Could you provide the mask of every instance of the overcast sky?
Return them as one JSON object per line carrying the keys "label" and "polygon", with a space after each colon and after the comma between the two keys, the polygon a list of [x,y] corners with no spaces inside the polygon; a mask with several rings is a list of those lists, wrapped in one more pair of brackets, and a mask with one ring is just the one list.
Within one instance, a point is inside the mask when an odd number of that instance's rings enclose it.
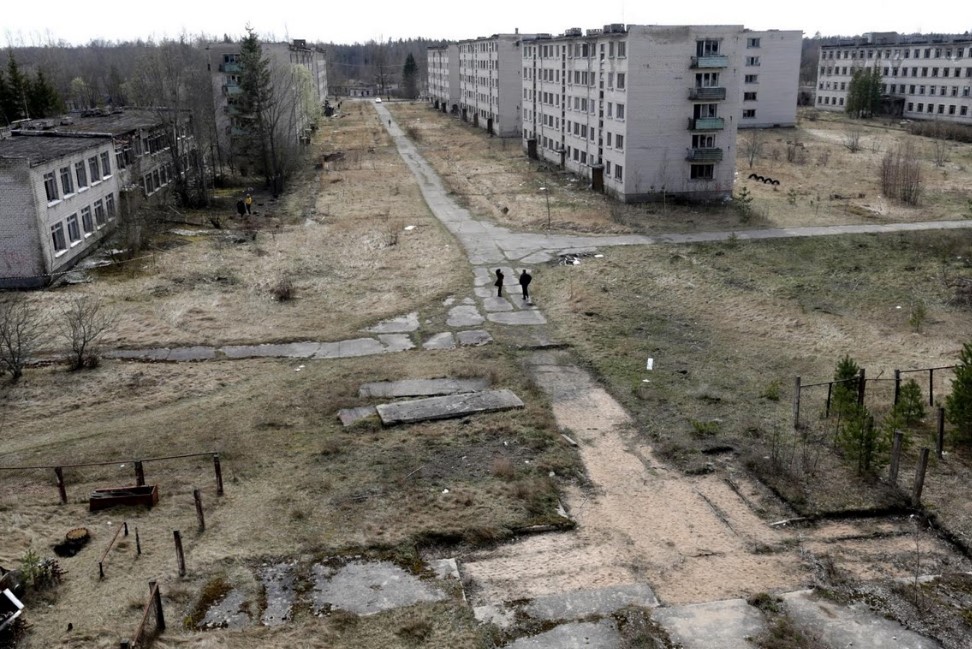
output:
{"label": "overcast sky", "polygon": [[901,0],[858,2],[843,0],[700,0],[690,1],[624,0],[486,0],[481,3],[455,0],[290,0],[262,1],[166,0],[154,3],[108,0],[91,2],[53,0],[35,5],[22,2],[17,9],[7,6],[0,21],[0,37],[6,45],[34,45],[62,41],[81,45],[96,39],[112,41],[173,37],[183,34],[240,37],[249,23],[265,40],[303,38],[312,41],[349,43],[392,38],[425,37],[455,40],[515,31],[560,33],[568,27],[596,28],[608,23],[649,24],[741,24],[753,29],[802,30],[807,35],[852,35],[872,31],[896,31],[904,33],[965,32],[972,28],[972,13],[963,1],[936,0],[929,5]]}

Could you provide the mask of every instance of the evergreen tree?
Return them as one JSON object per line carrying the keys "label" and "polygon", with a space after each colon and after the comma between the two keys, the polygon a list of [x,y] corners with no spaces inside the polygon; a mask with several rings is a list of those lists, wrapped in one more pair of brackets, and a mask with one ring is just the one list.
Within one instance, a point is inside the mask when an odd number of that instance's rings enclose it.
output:
{"label": "evergreen tree", "polygon": [[408,53],[403,68],[403,86],[402,88],[403,96],[408,99],[416,99],[418,96],[418,67],[412,54]]}
{"label": "evergreen tree", "polygon": [[880,104],[882,79],[879,71],[876,67],[867,69],[859,69],[855,71],[849,84],[846,107],[846,112],[853,117],[870,118],[878,111]]}
{"label": "evergreen tree", "polygon": [[946,413],[949,421],[958,427],[961,432],[972,436],[972,342],[968,342],[963,345],[958,364],[954,368],[954,376],[951,393],[946,397]]}
{"label": "evergreen tree", "polygon": [[10,114],[9,97],[9,89],[2,71],[0,69],[0,124],[5,126],[10,124],[11,120]]}
{"label": "evergreen tree", "polygon": [[860,367],[849,355],[845,355],[838,363],[835,369],[834,379],[835,383],[833,389],[832,395],[833,411],[846,418],[854,414],[857,407],[859,383],[853,379],[859,378]]}
{"label": "evergreen tree", "polygon": [[271,79],[268,60],[264,57],[261,44],[257,35],[252,28],[248,26],[246,35],[241,42],[240,64],[241,68],[240,85],[241,90],[240,103],[239,127],[244,134],[234,152],[242,156],[270,181],[270,163],[266,139],[266,128],[262,117],[265,109],[272,100]]}
{"label": "evergreen tree", "polygon": [[34,79],[29,84],[27,92],[27,98],[28,112],[32,118],[38,118],[49,117],[62,112],[63,104],[58,94],[47,80],[42,70],[38,69]]}
{"label": "evergreen tree", "polygon": [[28,107],[27,100],[28,80],[20,70],[12,51],[8,51],[7,88],[8,105],[4,111],[10,121],[21,119],[28,117],[27,111]]}

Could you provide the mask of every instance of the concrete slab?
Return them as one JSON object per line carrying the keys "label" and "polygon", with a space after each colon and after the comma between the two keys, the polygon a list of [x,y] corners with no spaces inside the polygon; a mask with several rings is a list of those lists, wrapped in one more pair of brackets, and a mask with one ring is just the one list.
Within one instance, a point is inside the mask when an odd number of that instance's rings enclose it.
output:
{"label": "concrete slab", "polygon": [[360,338],[351,340],[323,343],[320,345],[320,349],[314,354],[313,358],[346,358],[351,357],[382,354],[386,352],[386,348],[380,341],[373,338]]}
{"label": "concrete slab", "polygon": [[385,347],[385,352],[391,353],[405,351],[415,348],[415,345],[408,334],[379,334],[378,339]]}
{"label": "concrete slab", "polygon": [[447,307],[451,306],[455,303],[456,299],[455,296],[449,295],[451,296],[449,296],[443,300],[442,304]]}
{"label": "concrete slab", "polygon": [[488,312],[504,312],[513,311],[514,308],[510,301],[506,298],[496,297],[495,295],[491,297],[487,297],[483,299],[483,308]]}
{"label": "concrete slab", "polygon": [[489,285],[484,286],[478,286],[474,288],[474,294],[479,298],[483,299],[493,297],[497,297],[495,287]]}
{"label": "concrete slab", "polygon": [[366,398],[395,398],[425,396],[437,396],[481,391],[487,388],[490,382],[488,378],[456,379],[444,378],[440,379],[415,379],[366,383],[359,387],[359,397]]}
{"label": "concrete slab", "polygon": [[559,620],[576,620],[592,615],[606,616],[629,605],[649,608],[658,606],[658,601],[650,587],[645,584],[632,584],[601,589],[576,591],[537,597],[523,607],[522,611],[532,618],[552,621]]}
{"label": "concrete slab", "polygon": [[765,622],[761,613],[742,599],[735,599],[685,606],[659,608],[652,612],[652,619],[662,626],[669,634],[671,639],[686,649],[755,649],[756,645],[747,639],[759,635],[765,629]]}
{"label": "concrete slab", "polygon": [[522,408],[524,403],[509,389],[496,390],[446,396],[377,405],[378,413],[385,425],[391,425],[459,417],[480,413]]}
{"label": "concrete slab", "polygon": [[272,357],[303,358],[312,358],[319,350],[322,344],[313,342],[297,342],[296,343],[224,346],[218,350],[228,358],[249,358]]}
{"label": "concrete slab", "polygon": [[423,343],[422,348],[428,350],[450,350],[456,348],[456,342],[454,334],[451,332],[442,332],[444,333],[435,334]]}
{"label": "concrete slab", "polygon": [[789,615],[797,626],[818,636],[824,644],[834,647],[846,647],[851,646],[855,649],[882,649],[890,647],[897,649],[942,649],[939,643],[906,629],[896,622],[874,614],[863,604],[840,605],[820,597],[810,590],[786,593],[783,597]]}
{"label": "concrete slab", "polygon": [[167,361],[170,351],[168,348],[157,348],[155,349],[131,350],[116,350],[104,352],[103,355],[107,358],[126,360]]}
{"label": "concrete slab", "polygon": [[467,298],[463,298],[462,303],[464,305],[473,305],[475,304],[475,300],[469,297],[465,297]]}
{"label": "concrete slab", "polygon": [[222,600],[210,606],[201,622],[199,622],[196,628],[201,629],[231,629],[238,630],[248,627],[251,621],[249,615],[245,610],[246,596],[242,591],[234,589],[229,592]]}
{"label": "concrete slab", "polygon": [[484,319],[475,306],[463,304],[450,309],[447,321],[447,326],[452,327],[467,327],[481,325],[484,321]]}
{"label": "concrete slab", "polygon": [[374,406],[366,406],[354,408],[338,410],[338,414],[343,426],[348,427],[362,420],[372,416],[377,417],[377,411]]}
{"label": "concrete slab", "polygon": [[447,595],[441,590],[389,562],[377,562],[365,563],[353,562],[338,568],[317,564],[312,567],[315,584],[312,594],[313,609],[316,614],[331,609],[340,609],[360,615],[368,615],[421,602],[431,602],[446,599]]}
{"label": "concrete slab", "polygon": [[417,330],[419,326],[418,312],[412,312],[405,315],[383,321],[367,329],[367,332],[379,334],[400,333],[409,333]]}
{"label": "concrete slab", "polygon": [[510,313],[492,313],[488,314],[488,319],[492,322],[500,324],[515,326],[529,326],[546,324],[547,320],[539,310],[523,310]]}
{"label": "concrete slab", "polygon": [[483,330],[467,330],[456,333],[459,345],[464,346],[479,346],[487,344],[493,341],[492,336],[487,332]]}
{"label": "concrete slab", "polygon": [[554,256],[546,252],[536,252],[520,258],[520,261],[525,264],[544,264],[550,262]]}
{"label": "concrete slab", "polygon": [[206,346],[192,346],[190,347],[170,348],[167,360],[172,361],[188,361],[211,360],[216,358],[216,352],[215,348]]}
{"label": "concrete slab", "polygon": [[510,644],[506,645],[507,649],[616,649],[620,647],[621,639],[615,624],[609,620],[603,620],[596,623],[573,623],[561,625],[549,631],[527,638],[521,638]]}
{"label": "concrete slab", "polygon": [[264,586],[266,597],[266,606],[260,620],[263,625],[272,627],[281,625],[291,619],[294,600],[296,596],[295,587],[294,564],[288,563],[281,563],[277,564],[265,564],[259,572],[259,577]]}
{"label": "concrete slab", "polygon": [[477,267],[473,269],[474,271],[474,284],[477,286],[491,286],[495,280],[494,269],[483,267]]}
{"label": "concrete slab", "polygon": [[430,562],[429,567],[435,572],[437,579],[450,579],[461,580],[457,559],[453,558],[448,558]]}

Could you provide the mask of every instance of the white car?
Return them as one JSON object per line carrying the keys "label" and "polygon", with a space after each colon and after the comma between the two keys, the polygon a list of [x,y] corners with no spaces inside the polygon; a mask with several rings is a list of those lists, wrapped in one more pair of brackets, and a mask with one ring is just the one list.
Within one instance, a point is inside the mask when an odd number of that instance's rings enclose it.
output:
{"label": "white car", "polygon": [[375,99],[375,103],[379,103],[378,104],[382,103],[382,99],[380,97],[376,97]]}

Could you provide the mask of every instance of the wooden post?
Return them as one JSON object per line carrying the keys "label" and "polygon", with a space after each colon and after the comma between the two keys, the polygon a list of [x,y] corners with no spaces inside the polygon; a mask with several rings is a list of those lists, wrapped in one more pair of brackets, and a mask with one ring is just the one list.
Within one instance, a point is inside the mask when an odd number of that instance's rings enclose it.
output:
{"label": "wooden post", "polygon": [[193,488],[193,494],[198,524],[199,532],[203,532],[205,529],[205,524],[204,515],[200,492],[198,488]]}
{"label": "wooden post", "polygon": [[137,526],[135,529],[135,535],[136,545],[137,555],[141,556],[141,549],[139,532]]}
{"label": "wooden post", "polygon": [[825,409],[825,418],[829,418],[832,399],[833,382],[828,383],[828,388],[826,404]]}
{"label": "wooden post", "polygon": [[150,593],[154,600],[156,616],[157,628],[159,632],[164,631],[166,627],[165,623],[160,590],[155,581],[149,581]]}
{"label": "wooden post", "polygon": [[62,467],[55,467],[54,469],[57,481],[57,485],[61,504],[67,504],[66,486],[64,480]]}
{"label": "wooden post", "polygon": [[944,435],[945,413],[945,409],[942,407],[938,407],[938,423],[936,443],[936,455],[939,460],[943,459],[944,445]]}
{"label": "wooden post", "polygon": [[934,390],[933,375],[934,369],[929,369],[929,406],[934,406],[934,399],[933,388]]}
{"label": "wooden post", "polygon": [[179,574],[181,577],[186,575],[186,567],[181,535],[182,534],[176,529],[173,533],[178,564]]}
{"label": "wooden post", "polygon": [[99,572],[99,579],[104,579],[103,562],[104,561],[100,561],[98,562]]}
{"label": "wooden post", "polygon": [[216,479],[217,489],[217,496],[221,496],[224,495],[223,483],[219,453],[213,455],[213,460]]}
{"label": "wooden post", "polygon": [[930,449],[926,447],[922,447],[918,467],[917,465],[914,487],[912,497],[912,504],[916,507],[920,505],[920,502]]}
{"label": "wooden post", "polygon": [[793,402],[793,429],[799,429],[800,425],[800,410],[801,388],[801,377],[797,376],[795,380]]}
{"label": "wooden post", "polygon": [[897,485],[898,476],[903,438],[903,433],[900,431],[894,431],[893,442],[889,479],[893,485]]}
{"label": "wooden post", "polygon": [[134,464],[136,479],[136,486],[144,486],[145,484],[144,470],[142,462],[140,460],[136,460]]}
{"label": "wooden post", "polygon": [[126,520],[124,523],[123,521],[123,536],[127,537],[129,534],[129,530],[128,525]]}
{"label": "wooden post", "polygon": [[858,385],[858,405],[864,406],[864,402],[866,387],[865,368],[861,367],[860,370]]}
{"label": "wooden post", "polygon": [[899,369],[894,369],[894,391],[893,404],[896,405],[898,404],[900,395],[901,377],[901,373]]}

